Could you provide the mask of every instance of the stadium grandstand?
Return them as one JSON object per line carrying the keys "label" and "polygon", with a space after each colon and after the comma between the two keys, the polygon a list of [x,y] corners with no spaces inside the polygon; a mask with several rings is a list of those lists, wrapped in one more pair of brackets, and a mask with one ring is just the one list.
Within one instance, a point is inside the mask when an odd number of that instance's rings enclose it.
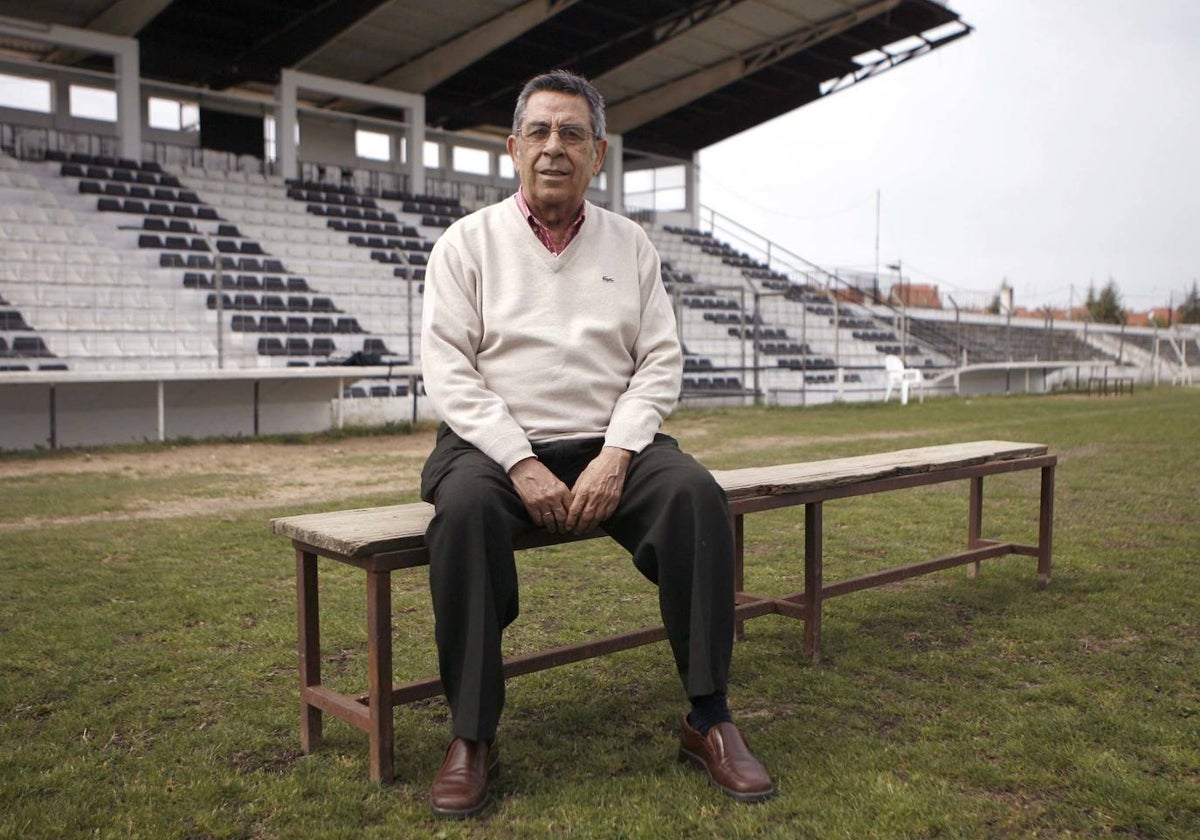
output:
{"label": "stadium grandstand", "polygon": [[972,31],[953,9],[932,0],[479,0],[449,4],[432,0],[250,0],[222,5],[200,0],[50,0],[0,5],[0,449],[315,430],[346,424],[392,422],[428,416],[420,385],[419,329],[425,265],[436,238],[457,218],[512,194],[517,182],[504,146],[516,92],[529,76],[557,66],[592,77],[608,101],[609,156],[588,198],[639,220],[660,249],[686,352],[683,400],[691,404],[798,404],[884,398],[887,355],[922,370],[929,391],[1076,388],[1084,378],[1188,379],[1200,358],[1196,337],[1173,330],[1111,328],[1059,318],[961,308],[911,284],[817,266],[699,203],[698,150],[954,42]]}

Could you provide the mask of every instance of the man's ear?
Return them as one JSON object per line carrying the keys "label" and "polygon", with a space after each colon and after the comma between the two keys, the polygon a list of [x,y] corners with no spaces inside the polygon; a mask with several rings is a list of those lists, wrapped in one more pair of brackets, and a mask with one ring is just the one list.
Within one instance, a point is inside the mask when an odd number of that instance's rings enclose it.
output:
{"label": "man's ear", "polygon": [[507,151],[514,163],[514,167],[516,167],[517,159],[517,140],[515,136],[510,134],[507,138],[506,145]]}
{"label": "man's ear", "polygon": [[603,166],[608,147],[607,140],[602,139],[597,141],[597,153],[595,162],[593,168],[593,177],[599,174]]}

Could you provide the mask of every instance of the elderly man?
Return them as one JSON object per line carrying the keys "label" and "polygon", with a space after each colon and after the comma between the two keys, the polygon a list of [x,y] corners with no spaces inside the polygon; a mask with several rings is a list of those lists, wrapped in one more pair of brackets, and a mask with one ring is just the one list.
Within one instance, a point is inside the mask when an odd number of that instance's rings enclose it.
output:
{"label": "elderly man", "polygon": [[588,81],[564,70],[532,78],[520,93],[507,146],[521,183],[515,196],[458,220],[437,242],[427,267],[421,358],[427,391],[443,422],[422,476],[422,496],[436,507],[427,534],[440,673],[453,718],[453,739],[431,789],[431,807],[438,816],[468,817],[486,806],[488,781],[499,764],[495,736],[504,698],[500,633],[518,615],[518,582],[513,550],[514,536],[536,527],[555,533],[583,533],[599,526],[631,553],[634,566],[659,588],[661,614],[691,709],[683,716],[680,757],[706,770],[712,783],[739,801],[756,801],[774,794],[772,782],[731,721],[725,693],[733,640],[733,541],[726,498],[709,473],[658,429],[679,396],[682,353],[657,254],[638,224],[584,201],[588,185],[601,169],[607,149],[603,98]]}

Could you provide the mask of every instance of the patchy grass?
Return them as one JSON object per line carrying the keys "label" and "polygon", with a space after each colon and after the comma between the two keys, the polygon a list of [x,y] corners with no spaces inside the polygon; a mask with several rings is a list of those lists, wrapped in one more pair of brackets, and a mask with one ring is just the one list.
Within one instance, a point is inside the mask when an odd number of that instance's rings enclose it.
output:
{"label": "patchy grass", "polygon": [[[1039,592],[1031,558],[991,560],[977,581],[955,570],[833,600],[826,605],[822,665],[806,666],[799,653],[803,626],[774,616],[750,622],[735,655],[731,703],[749,739],[776,777],[780,795],[756,807],[727,802],[674,757],[682,697],[666,645],[655,645],[512,680],[501,734],[504,763],[491,808],[481,820],[446,824],[428,816],[427,789],[449,735],[440,698],[396,710],[398,781],[385,787],[367,781],[366,736],[327,718],[325,745],[309,757],[299,752],[293,563],[289,545],[268,532],[265,521],[295,508],[130,520],[119,515],[155,493],[185,498],[243,497],[245,476],[218,469],[179,482],[147,471],[65,473],[49,457],[38,476],[7,482],[0,496],[4,540],[0,552],[0,838],[60,837],[833,838],[1194,838],[1200,834],[1199,518],[1193,496],[1200,465],[1200,391],[1158,388],[1122,398],[1018,397],[881,405],[682,412],[667,427],[714,469],[802,460],[983,438],[1046,442],[1058,453],[1054,582]],[[509,651],[520,652],[641,625],[657,615],[654,594],[615,544],[593,541],[522,554],[523,614],[505,638]],[[826,578],[833,580],[960,547],[965,539],[966,487],[955,485],[826,504]],[[323,669],[328,682],[349,692],[364,688],[363,584],[358,570],[322,564]],[[799,589],[803,514],[793,509],[748,519],[748,589],[783,593]],[[396,679],[425,677],[436,670],[425,572],[394,575]],[[985,535],[1030,540],[1036,526],[1036,473],[988,478]],[[325,438],[296,442],[296,468],[331,457]],[[26,515],[108,514],[82,522],[20,525]],[[415,486],[398,498],[348,496],[337,507],[412,499]],[[379,469],[395,463],[386,434],[379,439]]]}

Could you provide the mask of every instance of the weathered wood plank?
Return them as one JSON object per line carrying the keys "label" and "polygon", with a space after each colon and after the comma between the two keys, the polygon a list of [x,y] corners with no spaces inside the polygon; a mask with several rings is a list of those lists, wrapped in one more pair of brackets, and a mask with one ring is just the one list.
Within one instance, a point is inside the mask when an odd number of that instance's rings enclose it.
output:
{"label": "weathered wood plank", "polygon": [[[894,476],[951,469],[997,461],[1039,456],[1049,451],[1047,445],[1004,441],[977,441],[908,449],[868,455],[772,466],[713,471],[713,475],[726,491],[731,500],[749,496],[766,496],[808,491]],[[406,504],[276,518],[270,524],[273,532],[299,542],[349,558],[360,558],[383,552],[404,550],[423,546],[426,527],[433,515],[433,507],[423,502]]]}
{"label": "weathered wood plank", "polygon": [[408,504],[345,510],[272,519],[270,523],[273,532],[294,540],[348,557],[357,558],[385,551],[396,551],[423,545],[425,531],[434,513],[433,507],[423,501]]}
{"label": "weathered wood plank", "polygon": [[973,442],[916,448],[867,455],[765,467],[718,471],[713,471],[713,475],[724,488],[731,500],[746,496],[778,495],[786,493],[808,491],[894,476],[937,471],[998,461],[1044,455],[1048,449],[1047,445],[1001,441],[977,441]]}

